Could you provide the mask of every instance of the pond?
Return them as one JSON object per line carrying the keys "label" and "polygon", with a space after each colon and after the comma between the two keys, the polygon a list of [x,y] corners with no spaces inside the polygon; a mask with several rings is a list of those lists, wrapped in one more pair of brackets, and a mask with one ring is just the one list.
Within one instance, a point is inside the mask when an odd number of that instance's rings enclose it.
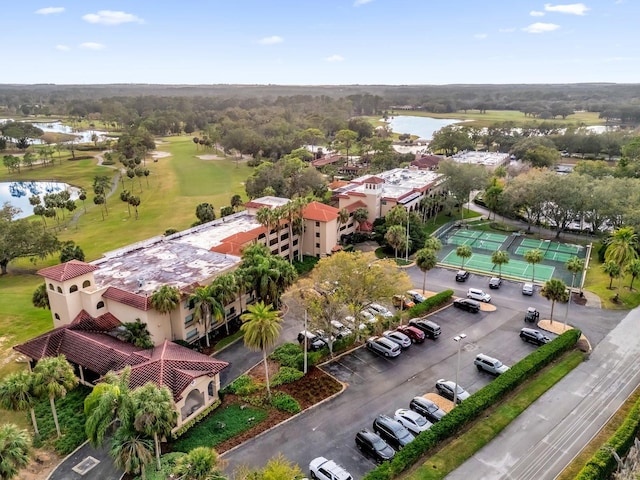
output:
{"label": "pond", "polygon": [[33,215],[33,206],[29,203],[29,198],[34,195],[38,195],[42,199],[46,193],[56,193],[65,190],[69,190],[72,200],[78,199],[79,193],[79,189],[64,183],[52,181],[18,181],[16,182],[0,182],[0,206],[8,201],[12,206],[22,211],[13,218],[24,218]]}
{"label": "pond", "polygon": [[416,135],[425,140],[431,140],[434,133],[444,127],[450,125],[463,122],[463,120],[457,119],[443,119],[427,117],[411,116],[398,115],[389,119],[388,124],[392,131],[399,134],[407,134]]}
{"label": "pond", "polygon": [[[66,125],[59,121],[54,122],[38,123],[32,123],[35,127],[39,128],[45,132],[61,133],[75,135],[77,139],[76,143],[91,143],[93,142],[92,138],[94,134],[98,136],[98,141],[105,141],[107,132],[95,130],[74,130],[71,126]],[[44,144],[43,140],[30,138],[30,143],[37,145]],[[0,123],[4,123],[8,121],[14,121],[11,119],[5,118],[1,118]],[[11,139],[11,141],[15,141],[15,139]],[[63,143],[70,143],[68,142],[60,142]]]}

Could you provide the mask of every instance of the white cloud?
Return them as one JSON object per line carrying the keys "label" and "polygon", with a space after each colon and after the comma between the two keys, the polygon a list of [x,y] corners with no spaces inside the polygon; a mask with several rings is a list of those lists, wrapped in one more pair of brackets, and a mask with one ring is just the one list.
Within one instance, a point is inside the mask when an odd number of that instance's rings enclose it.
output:
{"label": "white cloud", "polygon": [[545,4],[544,9],[548,12],[554,12],[568,14],[584,16],[588,10],[590,10],[587,6],[582,3],[577,3],[575,4],[569,4],[559,5]]}
{"label": "white cloud", "polygon": [[36,14],[45,15],[60,13],[64,12],[64,7],[45,7],[47,8],[42,8],[35,11]]}
{"label": "white cloud", "polygon": [[474,38],[479,39],[485,39],[489,36],[485,33],[474,34]]}
{"label": "white cloud", "polygon": [[285,40],[282,37],[275,35],[269,37],[265,37],[259,40],[259,43],[263,45],[271,45],[281,43]]}
{"label": "white cloud", "polygon": [[106,47],[102,44],[94,42],[85,42],[80,44],[80,47],[85,49],[96,50],[100,50],[105,48]]}
{"label": "white cloud", "polygon": [[71,49],[66,45],[59,44],[55,46],[55,49],[61,51],[67,51]]}
{"label": "white cloud", "polygon": [[543,33],[552,31],[556,30],[561,27],[557,24],[547,23],[542,23],[538,22],[530,25],[522,29],[524,31],[528,33]]}
{"label": "white cloud", "polygon": [[358,7],[364,5],[373,1],[374,0],[355,0],[353,5],[355,6],[353,7]]}
{"label": "white cloud", "polygon": [[330,56],[325,58],[324,60],[328,62],[340,62],[345,60],[343,56],[336,54]]}
{"label": "white cloud", "polygon": [[110,26],[133,22],[138,23],[144,23],[144,21],[135,15],[120,11],[101,10],[96,13],[85,14],[82,19],[90,23],[108,25]]}
{"label": "white cloud", "polygon": [[535,17],[541,17],[545,15],[545,13],[541,11],[536,11],[534,10],[530,12],[529,15]]}
{"label": "white cloud", "polygon": [[511,33],[516,31],[516,28],[514,27],[510,27],[506,28],[500,28],[499,31],[501,33]]}

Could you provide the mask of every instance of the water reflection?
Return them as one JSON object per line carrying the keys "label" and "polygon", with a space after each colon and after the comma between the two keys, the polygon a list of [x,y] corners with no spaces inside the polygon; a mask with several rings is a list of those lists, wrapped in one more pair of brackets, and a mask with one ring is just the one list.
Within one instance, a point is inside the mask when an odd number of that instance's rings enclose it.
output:
{"label": "water reflection", "polygon": [[14,218],[22,218],[27,217],[33,214],[33,206],[29,203],[29,198],[35,195],[39,196],[42,200],[46,194],[56,193],[66,190],[70,192],[72,200],[77,200],[80,190],[65,183],[52,181],[20,181],[18,182],[0,182],[0,205],[4,205],[5,202],[9,202],[12,206],[22,211]]}

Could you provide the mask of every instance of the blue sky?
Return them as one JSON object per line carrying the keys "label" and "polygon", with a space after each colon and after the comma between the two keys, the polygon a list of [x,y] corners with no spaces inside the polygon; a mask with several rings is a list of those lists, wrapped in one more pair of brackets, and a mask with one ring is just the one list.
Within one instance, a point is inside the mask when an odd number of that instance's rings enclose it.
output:
{"label": "blue sky", "polygon": [[510,83],[640,82],[639,0],[588,0],[584,3],[549,3],[525,0],[216,0],[56,1],[43,3],[31,0],[5,3],[2,9],[3,72],[0,83],[29,83],[85,84],[104,83],[208,84],[228,83],[259,84],[389,84]]}

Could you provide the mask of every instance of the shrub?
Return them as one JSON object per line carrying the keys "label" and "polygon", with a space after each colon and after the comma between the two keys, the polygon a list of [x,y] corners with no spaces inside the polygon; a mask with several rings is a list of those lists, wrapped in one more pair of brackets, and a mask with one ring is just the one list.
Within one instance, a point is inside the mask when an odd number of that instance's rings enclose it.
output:
{"label": "shrub", "polygon": [[241,396],[245,396],[254,393],[260,389],[261,385],[257,384],[256,382],[247,375],[242,375],[229,385],[225,390],[231,393]]}
{"label": "shrub", "polygon": [[[146,480],[165,480],[171,476],[177,460],[186,454],[182,452],[171,452],[161,456],[161,469],[157,470],[154,468],[147,468],[145,471],[145,476]],[[143,479],[141,477],[135,477],[135,480]]]}
{"label": "shrub", "polygon": [[298,402],[294,398],[287,394],[283,392],[276,392],[272,395],[271,404],[273,407],[283,411],[295,414],[300,412],[301,408]]}
{"label": "shrub", "polygon": [[302,350],[300,346],[293,343],[285,343],[274,350],[269,357],[270,358],[280,363],[280,365],[293,368],[298,368],[297,363],[297,357],[301,354]]}
{"label": "shrub", "polygon": [[422,433],[413,441],[397,453],[393,460],[380,466],[365,476],[365,480],[391,479],[412,466],[428,451],[438,445],[441,441],[454,436],[466,425],[480,416],[483,412],[509,393],[515,388],[564,353],[574,347],[581,334],[579,330],[574,329],[566,332],[549,343],[541,347],[517,363],[509,370],[475,393],[446,415],[427,431]]}
{"label": "shrub", "polygon": [[315,266],[319,262],[319,258],[311,256],[304,255],[302,261],[293,261],[293,265],[298,275],[303,275],[309,273]]}
{"label": "shrub", "polygon": [[453,290],[446,290],[436,294],[428,298],[423,302],[417,304],[413,307],[407,310],[406,312],[411,319],[425,315],[431,311],[431,310],[441,306],[449,302],[454,293]]}
{"label": "shrub", "polygon": [[298,380],[304,376],[304,373],[296,368],[286,367],[288,366],[282,366],[279,370],[273,377],[271,381],[271,386],[277,386],[294,382]]}

